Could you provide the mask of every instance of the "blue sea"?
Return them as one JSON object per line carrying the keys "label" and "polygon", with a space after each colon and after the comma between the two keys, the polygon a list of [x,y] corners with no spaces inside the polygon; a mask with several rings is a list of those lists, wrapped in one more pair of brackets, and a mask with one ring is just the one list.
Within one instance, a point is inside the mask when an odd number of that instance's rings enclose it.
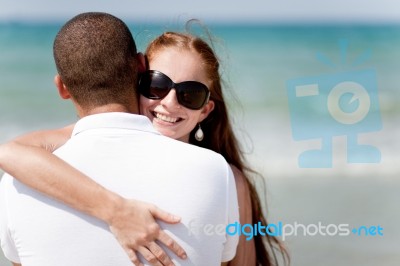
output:
{"label": "blue sea", "polygon": [[[350,229],[383,227],[383,235],[361,234],[352,233],[346,236],[298,233],[284,238],[294,266],[317,265],[373,266],[378,265],[399,265],[400,261],[400,210],[398,206],[400,199],[400,90],[400,25],[214,25],[204,28],[197,26],[192,31],[208,39],[217,52],[221,61],[221,72],[224,79],[225,91],[235,128],[249,163],[265,177],[267,187],[259,189],[267,203],[267,215],[271,223],[291,225],[303,224],[312,229],[314,225],[330,226],[332,230],[340,224],[347,224]],[[32,24],[15,22],[0,24],[0,142],[4,142],[18,135],[35,130],[60,127],[78,120],[71,103],[61,100],[53,84],[53,78],[56,72],[52,57],[52,42],[62,23]],[[378,163],[347,163],[347,135],[332,134],[332,166],[324,168],[305,168],[299,165],[298,157],[304,151],[321,147],[321,138],[295,139],[293,134],[299,122],[294,121],[291,109],[296,103],[289,100],[288,80],[311,79],[321,84],[327,80],[339,80],[346,73],[364,73],[375,73],[371,77],[374,83],[362,84],[379,105],[374,108],[379,117],[367,122],[373,126],[359,129],[355,132],[359,143],[373,145],[382,154]],[[162,25],[129,23],[140,50],[144,51],[147,43],[163,31],[184,29],[182,25]],[[321,117],[320,123],[305,115],[304,120],[326,129],[325,134],[330,131],[330,124],[322,121],[327,113],[324,106],[313,111]],[[6,265],[5,261],[0,255],[0,265]],[[350,126],[348,132],[355,133]]]}

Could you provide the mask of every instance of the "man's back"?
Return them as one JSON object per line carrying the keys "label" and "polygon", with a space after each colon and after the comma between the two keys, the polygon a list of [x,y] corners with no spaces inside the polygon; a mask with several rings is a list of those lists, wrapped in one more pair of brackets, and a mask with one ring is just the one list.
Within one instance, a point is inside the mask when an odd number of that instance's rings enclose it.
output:
{"label": "man's back", "polygon": [[[178,260],[172,253],[168,253],[178,265],[219,265],[221,261],[233,258],[238,238],[225,235],[225,226],[238,220],[236,192],[232,175],[229,167],[221,156],[209,151],[166,138],[154,132],[148,119],[141,116],[119,113],[110,113],[86,117],[77,123],[72,139],[56,152],[57,155],[101,184],[127,198],[133,198],[152,203],[165,210],[180,215],[183,222],[177,225],[160,224],[168,232],[172,234],[188,253],[188,259],[184,261]],[[4,177],[1,185],[0,212],[5,207],[7,214],[2,213],[1,232],[2,240],[7,233],[7,240],[2,245],[9,257],[18,256],[23,266],[72,265],[111,265],[131,265],[130,260],[108,229],[107,225],[98,220],[71,209],[36,192],[8,177]],[[6,247],[16,245],[16,251]]]}

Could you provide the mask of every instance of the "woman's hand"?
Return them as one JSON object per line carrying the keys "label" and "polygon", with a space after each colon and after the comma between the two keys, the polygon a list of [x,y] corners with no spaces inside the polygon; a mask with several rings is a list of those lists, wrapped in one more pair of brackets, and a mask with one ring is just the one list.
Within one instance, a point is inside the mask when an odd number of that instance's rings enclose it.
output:
{"label": "woman's hand", "polygon": [[142,265],[135,252],[138,252],[149,262],[153,265],[159,266],[166,265],[174,265],[169,257],[156,241],[163,244],[182,259],[186,259],[186,253],[180,245],[161,229],[155,219],[158,219],[167,223],[178,223],[180,218],[162,210],[152,204],[147,203],[135,200],[129,200],[121,198],[107,222],[109,223],[110,229],[129,256],[132,262],[136,265]]}

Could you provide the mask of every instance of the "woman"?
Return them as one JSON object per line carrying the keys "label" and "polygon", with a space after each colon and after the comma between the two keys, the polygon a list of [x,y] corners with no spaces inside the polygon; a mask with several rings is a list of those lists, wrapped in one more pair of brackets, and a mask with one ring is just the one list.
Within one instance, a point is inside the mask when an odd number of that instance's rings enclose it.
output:
{"label": "woman", "polygon": [[[168,32],[163,34],[150,43],[146,51],[148,70],[142,74],[139,86],[141,113],[149,118],[157,130],[164,135],[185,142],[212,150],[223,155],[232,168],[236,182],[240,212],[240,224],[254,224],[260,222],[266,226],[266,220],[262,213],[260,201],[256,191],[249,179],[249,174],[254,173],[245,163],[237,141],[232,130],[223,96],[219,71],[219,63],[214,53],[207,43],[196,37],[186,34]],[[236,256],[228,265],[273,265],[278,263],[273,249],[277,248],[286,259],[286,252],[276,238],[268,235],[264,237],[257,235],[250,241],[246,241],[245,236],[241,235]],[[68,140],[72,127],[68,127],[57,131],[41,132],[25,137],[18,141],[35,146],[46,146],[48,150],[52,151]],[[80,184],[72,184],[65,179],[66,186],[60,183],[58,189],[62,189],[74,187],[78,190],[68,198],[54,192],[55,188],[50,185],[43,192],[50,194],[72,206],[104,220],[104,216],[95,215],[97,206],[88,206],[84,208],[78,206],[86,201],[83,195],[78,193]],[[50,165],[46,158],[54,156],[30,147],[33,158],[45,158],[34,166],[49,169],[53,175],[61,176],[68,171],[74,171],[66,164]],[[10,163],[5,164],[0,156],[0,164],[18,179],[20,175]],[[32,172],[32,165],[18,165],[19,169],[27,169]],[[13,148],[9,153],[18,154]],[[73,197],[81,197],[78,203]],[[38,177],[43,172],[37,169]],[[102,191],[98,193],[106,194],[108,192]],[[20,151],[21,156],[27,156]],[[75,171],[76,175],[83,175]]]}

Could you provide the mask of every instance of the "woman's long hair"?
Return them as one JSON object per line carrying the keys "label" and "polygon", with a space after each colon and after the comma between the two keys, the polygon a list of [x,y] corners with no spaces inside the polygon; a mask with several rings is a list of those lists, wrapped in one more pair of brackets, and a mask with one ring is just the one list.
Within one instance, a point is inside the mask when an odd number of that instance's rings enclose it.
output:
{"label": "woman's long hair", "polygon": [[[149,44],[146,51],[147,60],[151,61],[154,56],[157,56],[157,52],[161,51],[166,48],[174,48],[191,51],[196,51],[201,57],[204,62],[199,62],[204,68],[211,83],[210,90],[211,93],[210,100],[214,101],[215,105],[214,109],[201,124],[202,129],[204,133],[204,138],[201,142],[197,141],[194,137],[197,127],[192,130],[189,141],[192,144],[212,150],[222,155],[228,163],[236,167],[244,174],[250,193],[252,208],[252,221],[254,225],[261,221],[263,226],[268,226],[267,221],[263,214],[260,199],[255,187],[249,178],[249,174],[260,176],[247,165],[246,165],[244,157],[239,147],[239,143],[234,134],[232,128],[223,95],[220,75],[219,72],[219,61],[212,49],[205,41],[198,37],[188,34],[173,32],[166,32],[158,37]],[[284,260],[288,259],[288,254],[280,241],[275,237],[268,234],[264,237],[258,234],[254,238],[256,250],[257,264],[265,266],[278,264],[275,252],[277,250],[281,253]]]}

